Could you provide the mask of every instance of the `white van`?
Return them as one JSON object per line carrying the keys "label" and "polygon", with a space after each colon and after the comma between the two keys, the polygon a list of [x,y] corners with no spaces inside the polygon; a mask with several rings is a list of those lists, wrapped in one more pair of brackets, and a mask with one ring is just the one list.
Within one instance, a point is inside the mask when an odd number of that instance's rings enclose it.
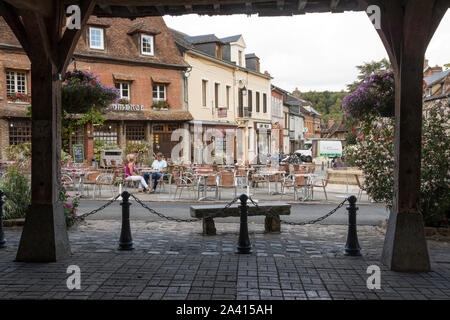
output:
{"label": "white van", "polygon": [[[338,157],[342,157],[342,145],[341,141],[329,140],[317,140],[315,141],[307,141],[302,149],[296,150],[295,153],[301,157],[302,161],[308,162],[312,162],[313,156],[326,156],[331,158]],[[316,144],[318,146],[315,148],[313,148],[313,144]],[[313,154],[313,149],[315,150]]]}

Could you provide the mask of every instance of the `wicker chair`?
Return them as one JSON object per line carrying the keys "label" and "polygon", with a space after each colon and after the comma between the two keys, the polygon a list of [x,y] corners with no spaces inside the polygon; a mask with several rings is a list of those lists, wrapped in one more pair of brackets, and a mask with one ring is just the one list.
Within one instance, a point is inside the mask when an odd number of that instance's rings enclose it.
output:
{"label": "wicker chair", "polygon": [[282,199],[285,189],[286,188],[293,188],[294,192],[294,200],[298,200],[298,189],[302,189],[304,192],[305,197],[303,198],[306,198],[306,194],[308,186],[305,176],[299,176],[289,175],[285,177],[284,178],[281,184],[281,195],[280,199]]}

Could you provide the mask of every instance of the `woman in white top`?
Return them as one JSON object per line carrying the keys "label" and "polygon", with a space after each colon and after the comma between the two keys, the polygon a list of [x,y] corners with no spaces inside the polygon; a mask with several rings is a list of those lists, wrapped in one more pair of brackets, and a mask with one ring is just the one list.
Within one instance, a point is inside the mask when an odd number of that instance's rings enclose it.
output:
{"label": "woman in white top", "polygon": [[150,191],[148,185],[143,177],[135,173],[135,164],[136,156],[133,154],[128,154],[127,157],[127,163],[125,173],[125,180],[128,181],[139,181],[139,188],[142,188],[144,192],[146,191]]}

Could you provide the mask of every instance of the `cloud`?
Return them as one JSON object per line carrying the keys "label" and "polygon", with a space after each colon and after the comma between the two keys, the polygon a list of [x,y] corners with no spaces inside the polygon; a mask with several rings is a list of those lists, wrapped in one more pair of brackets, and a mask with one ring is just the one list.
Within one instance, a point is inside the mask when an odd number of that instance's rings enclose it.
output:
{"label": "cloud", "polygon": [[[189,15],[177,17],[164,16],[165,22],[170,27],[191,35],[214,33],[219,37],[242,34],[247,45],[246,53],[255,53],[261,60],[261,71],[268,70],[274,78],[273,83],[291,91],[297,87],[302,91],[314,90],[319,91],[327,90],[334,91],[345,90],[347,84],[353,82],[358,74],[356,66],[366,62],[388,58],[386,51],[374,27],[364,12],[346,12],[337,14],[327,13],[317,13],[301,15],[290,17],[264,17],[240,15],[226,16],[205,16]],[[430,44],[426,55],[432,65],[450,63],[449,53],[450,49],[450,14],[447,12]]]}

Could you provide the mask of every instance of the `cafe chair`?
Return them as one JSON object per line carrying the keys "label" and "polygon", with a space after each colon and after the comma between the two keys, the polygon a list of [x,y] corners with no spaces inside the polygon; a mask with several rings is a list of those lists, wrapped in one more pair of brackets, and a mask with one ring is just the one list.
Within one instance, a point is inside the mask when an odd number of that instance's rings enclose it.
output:
{"label": "cafe chair", "polygon": [[217,184],[219,191],[219,201],[221,198],[221,190],[225,188],[226,189],[230,189],[230,188],[234,189],[234,198],[236,198],[237,194],[237,186],[236,184],[235,173],[233,172],[220,171],[218,175],[218,186]]}
{"label": "cafe chair", "polygon": [[191,190],[191,191],[195,192],[195,184],[191,178],[185,176],[181,176],[180,172],[178,171],[174,171],[173,174],[174,181],[176,186],[176,189],[174,195],[174,199],[175,199],[179,189],[180,189],[179,200],[181,196],[183,189]]}

